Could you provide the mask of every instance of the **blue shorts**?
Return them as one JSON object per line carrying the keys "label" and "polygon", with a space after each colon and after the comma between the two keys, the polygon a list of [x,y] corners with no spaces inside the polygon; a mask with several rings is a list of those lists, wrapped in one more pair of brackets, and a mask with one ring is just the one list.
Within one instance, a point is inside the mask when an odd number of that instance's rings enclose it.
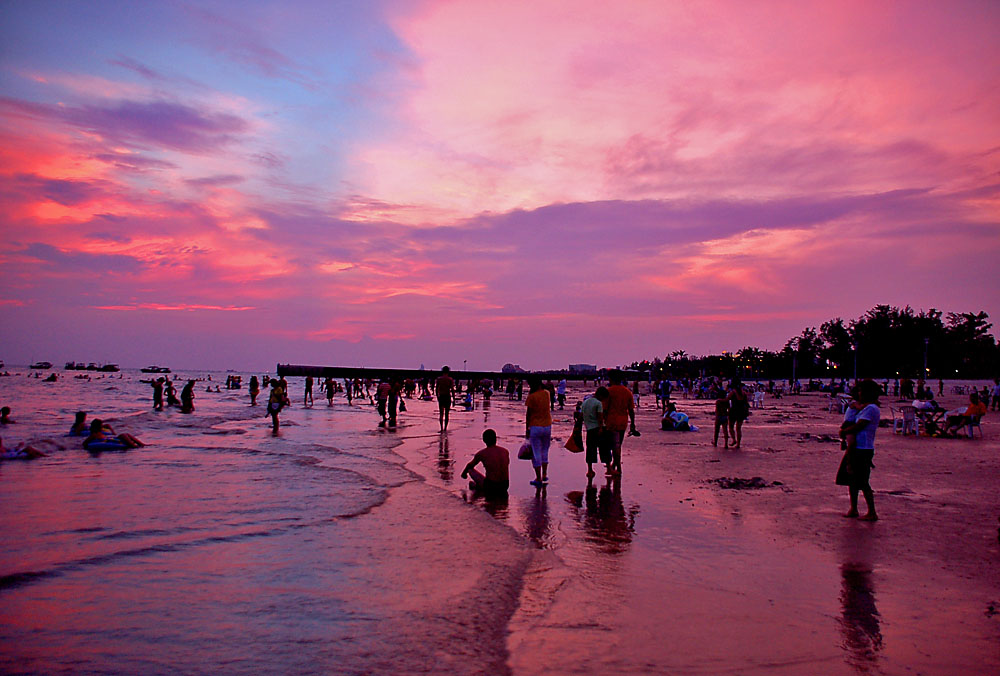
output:
{"label": "blue shorts", "polygon": [[536,468],[548,463],[548,453],[551,441],[551,426],[533,426],[529,428],[529,439],[532,449],[532,465]]}

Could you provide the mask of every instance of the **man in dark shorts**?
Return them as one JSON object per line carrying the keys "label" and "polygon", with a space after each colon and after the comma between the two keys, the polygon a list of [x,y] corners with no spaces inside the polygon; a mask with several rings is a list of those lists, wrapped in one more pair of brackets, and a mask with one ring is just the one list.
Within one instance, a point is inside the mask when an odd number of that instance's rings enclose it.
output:
{"label": "man in dark shorts", "polygon": [[626,431],[631,435],[637,435],[635,425],[635,401],[632,393],[624,384],[624,377],[622,373],[616,370],[609,375],[611,385],[608,389],[609,398],[604,407],[605,427],[613,433],[612,438],[613,443],[611,468],[607,471],[610,476],[617,476],[621,474],[621,450]]}
{"label": "man in dark shorts", "polygon": [[595,395],[586,399],[581,406],[581,412],[586,432],[585,446],[586,460],[588,466],[587,477],[590,478],[594,477],[593,465],[597,463],[600,453],[600,461],[606,465],[609,472],[612,459],[611,451],[612,444],[601,444],[602,435],[604,431],[604,408],[609,399],[609,393],[606,387],[601,386],[596,389]]}
{"label": "man in dark shorts", "polygon": [[436,393],[439,406],[439,422],[441,431],[447,430],[454,386],[454,381],[450,376],[450,366],[442,366],[442,375],[437,378],[436,383]]}
{"label": "man in dark shorts", "polygon": [[[483,432],[482,438],[487,447],[477,452],[464,469],[461,475],[463,479],[470,478],[470,488],[480,492],[488,498],[495,497],[506,497],[509,486],[509,453],[507,449],[497,445],[497,436],[495,430],[488,429]],[[485,475],[476,470],[475,466],[480,463],[484,466]]]}

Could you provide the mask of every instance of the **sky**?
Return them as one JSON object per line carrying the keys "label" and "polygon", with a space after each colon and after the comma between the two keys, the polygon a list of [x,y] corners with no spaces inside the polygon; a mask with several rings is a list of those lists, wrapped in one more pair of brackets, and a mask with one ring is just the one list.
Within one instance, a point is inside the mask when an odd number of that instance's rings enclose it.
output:
{"label": "sky", "polygon": [[752,345],[777,350],[791,337],[834,316],[852,320],[877,304],[1000,314],[1000,2],[923,2],[413,1],[182,2],[0,1],[0,357],[8,364],[77,360],[206,369],[266,369],[279,362],[324,365],[497,369],[508,361],[535,370],[580,362],[611,366],[681,350],[701,355]]}

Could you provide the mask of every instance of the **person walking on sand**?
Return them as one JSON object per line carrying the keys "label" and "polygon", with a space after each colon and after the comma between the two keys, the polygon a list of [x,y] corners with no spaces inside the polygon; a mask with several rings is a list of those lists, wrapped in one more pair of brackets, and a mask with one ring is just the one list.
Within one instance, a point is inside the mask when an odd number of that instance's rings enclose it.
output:
{"label": "person walking on sand", "polygon": [[622,445],[627,430],[630,435],[637,436],[635,425],[635,402],[632,392],[624,384],[624,378],[621,371],[615,370],[609,376],[610,387],[608,387],[609,398],[605,406],[605,427],[611,432],[612,450],[612,465],[607,474],[614,476],[620,475],[622,470],[621,458],[622,452]]}
{"label": "person walking on sand", "polygon": [[733,378],[726,398],[729,403],[729,435],[734,439],[733,448],[737,449],[741,447],[743,422],[750,416],[750,406],[748,397],[739,378]]}
{"label": "person walking on sand", "polygon": [[530,382],[529,389],[529,395],[526,400],[526,412],[525,437],[530,443],[532,450],[532,463],[536,478],[530,483],[538,488],[547,482],[548,454],[551,441],[551,396],[549,391],[542,386],[540,379],[533,377]]}
{"label": "person walking on sand", "polygon": [[729,449],[729,401],[725,398],[719,398],[715,400],[715,409],[713,446],[717,446],[720,429],[723,433],[725,443],[724,448]]}
{"label": "person walking on sand", "polygon": [[565,378],[562,378],[558,383],[556,387],[556,392],[559,409],[563,411],[566,402],[567,382]]}
{"label": "person walking on sand", "polygon": [[586,398],[581,407],[581,412],[585,429],[585,452],[588,469],[586,477],[590,478],[594,477],[593,465],[599,461],[606,465],[606,469],[610,474],[612,458],[609,447],[601,443],[602,435],[604,431],[604,407],[609,399],[608,389],[600,385],[593,396]]}
{"label": "person walking on sand", "polygon": [[447,429],[455,384],[450,374],[450,367],[446,365],[442,367],[442,374],[436,380],[435,388],[439,411],[439,423],[441,432]]}
{"label": "person walking on sand", "polygon": [[378,425],[380,427],[386,427],[387,423],[387,409],[391,388],[390,384],[382,379],[376,389],[375,399],[377,412],[379,413],[381,419]]}
{"label": "person walking on sand", "polygon": [[875,509],[873,492],[870,483],[870,473],[873,463],[875,435],[880,421],[880,412],[878,401],[881,390],[872,380],[867,379],[860,382],[857,387],[857,400],[861,408],[856,414],[854,423],[845,422],[841,427],[840,437],[846,441],[853,436],[853,451],[848,443],[848,460],[849,472],[847,480],[850,493],[850,508],[844,517],[851,518],[858,518],[858,496],[859,490],[864,496],[868,512],[860,519],[868,521],[876,521],[878,517]]}
{"label": "person walking on sand", "polygon": [[[470,478],[470,489],[481,493],[488,499],[506,497],[509,489],[509,452],[506,448],[497,445],[497,436],[495,430],[488,429],[483,432],[482,439],[487,446],[476,453],[472,459],[466,466],[461,475],[462,479]],[[481,473],[475,469],[476,465],[482,463],[486,474]]]}

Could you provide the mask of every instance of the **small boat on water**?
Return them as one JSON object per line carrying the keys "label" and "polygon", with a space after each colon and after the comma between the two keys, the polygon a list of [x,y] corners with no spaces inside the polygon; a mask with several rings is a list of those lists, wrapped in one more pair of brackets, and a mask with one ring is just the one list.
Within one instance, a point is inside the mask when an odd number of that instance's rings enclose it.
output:
{"label": "small boat on water", "polygon": [[153,366],[144,367],[139,370],[143,373],[148,373],[167,374],[171,373],[171,369],[169,367],[165,367],[152,365]]}
{"label": "small boat on water", "polygon": [[121,370],[118,365],[109,363],[107,364],[99,365],[93,362],[86,364],[82,362],[75,362],[71,361],[66,363],[64,369],[67,370],[86,371],[109,372],[117,372]]}
{"label": "small boat on water", "polygon": [[29,368],[36,370],[47,370],[52,368],[52,363],[45,361],[39,361],[31,364]]}

